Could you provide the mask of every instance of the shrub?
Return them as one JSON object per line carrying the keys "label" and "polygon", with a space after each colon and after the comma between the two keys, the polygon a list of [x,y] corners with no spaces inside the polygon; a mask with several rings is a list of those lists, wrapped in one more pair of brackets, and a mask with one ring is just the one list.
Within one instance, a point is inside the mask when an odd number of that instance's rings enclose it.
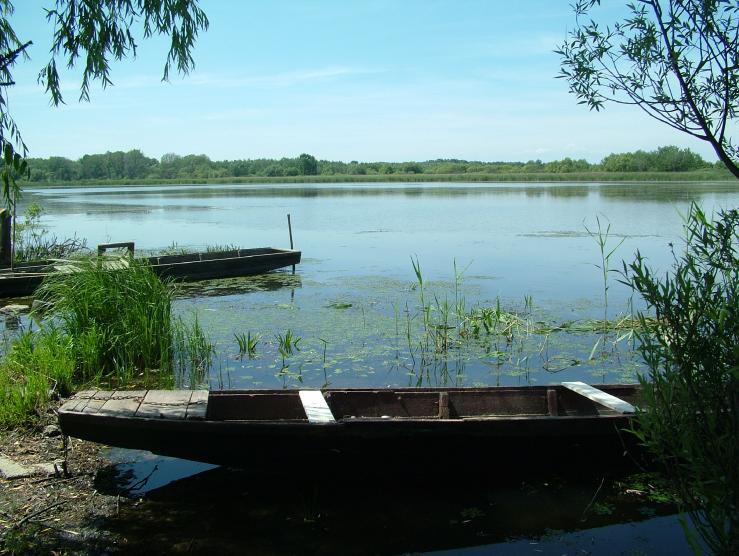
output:
{"label": "shrub", "polygon": [[706,545],[716,554],[739,554],[739,356],[739,259],[737,255],[739,240],[739,212],[732,210],[721,212],[714,222],[709,221],[699,207],[692,205],[686,221],[686,246],[677,252],[673,249],[674,262],[671,274],[659,278],[649,269],[640,253],[630,265],[624,264],[625,282],[641,294],[656,318],[651,320],[641,314],[640,350],[648,366],[648,374],[640,378],[645,394],[645,409],[637,414],[635,432],[666,470],[679,493],[681,501]]}

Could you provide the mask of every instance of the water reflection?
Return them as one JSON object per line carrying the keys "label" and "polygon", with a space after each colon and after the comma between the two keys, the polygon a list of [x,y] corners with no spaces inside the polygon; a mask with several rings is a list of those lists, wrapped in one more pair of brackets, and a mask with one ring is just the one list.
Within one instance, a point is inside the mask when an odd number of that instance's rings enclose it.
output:
{"label": "water reflection", "polygon": [[272,292],[280,290],[290,291],[293,298],[295,289],[302,288],[302,278],[300,274],[294,274],[289,271],[274,271],[263,275],[183,283],[178,284],[176,292],[177,298],[184,299],[194,299],[206,297],[234,296],[257,292]]}
{"label": "water reflection", "polygon": [[[619,481],[627,479],[621,475],[601,475],[592,471],[558,478],[546,473],[546,466],[541,466],[541,473],[504,475],[488,473],[468,473],[464,461],[440,476],[424,474],[424,462],[388,461],[382,473],[366,476],[350,469],[327,469],[314,473],[305,472],[301,461],[286,461],[283,468],[261,475],[225,468],[191,468],[192,477],[181,477],[189,462],[164,458],[140,458],[135,476],[147,476],[148,483],[128,494],[141,499],[140,503],[123,505],[117,519],[105,525],[128,539],[127,550],[184,550],[198,553],[309,554],[390,554],[450,551],[471,554],[552,554],[577,553],[618,554],[639,552],[689,554],[674,508],[625,493]],[[163,484],[162,476],[168,476],[171,482]],[[134,478],[122,481],[130,487]],[[117,470],[125,475],[125,464]]]}
{"label": "water reflection", "polygon": [[130,203],[139,200],[146,200],[145,205],[166,203],[176,205],[178,200],[190,201],[224,198],[301,198],[403,196],[414,197],[482,197],[496,195],[518,194],[529,197],[580,198],[592,195],[628,202],[638,199],[669,203],[677,200],[696,200],[708,194],[729,194],[737,192],[737,184],[732,181],[718,182],[667,182],[589,183],[456,183],[452,185],[436,183],[379,183],[353,184],[347,183],[307,185],[303,184],[163,185],[104,187],[27,188],[26,192],[42,199],[44,204],[65,203],[72,207],[86,205]]}

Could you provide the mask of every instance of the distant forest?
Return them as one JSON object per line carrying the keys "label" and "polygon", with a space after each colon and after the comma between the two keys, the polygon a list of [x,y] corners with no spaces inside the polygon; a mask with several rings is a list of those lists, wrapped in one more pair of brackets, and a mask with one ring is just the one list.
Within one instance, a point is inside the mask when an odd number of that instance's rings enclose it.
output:
{"label": "distant forest", "polygon": [[694,152],[673,146],[665,146],[652,151],[639,151],[608,155],[599,163],[592,164],[583,159],[576,160],[569,158],[548,162],[533,160],[526,162],[489,162],[442,159],[419,162],[343,162],[320,160],[309,154],[302,154],[296,158],[213,161],[207,155],[190,155],[182,156],[172,153],[164,154],[160,160],[146,156],[139,150],[108,152],[101,154],[85,155],[78,160],[71,160],[63,157],[37,158],[29,160],[31,182],[46,183],[105,180],[213,179],[218,178],[315,176],[417,174],[441,175],[480,174],[518,174],[594,172],[681,172],[722,167],[720,162],[710,163]]}

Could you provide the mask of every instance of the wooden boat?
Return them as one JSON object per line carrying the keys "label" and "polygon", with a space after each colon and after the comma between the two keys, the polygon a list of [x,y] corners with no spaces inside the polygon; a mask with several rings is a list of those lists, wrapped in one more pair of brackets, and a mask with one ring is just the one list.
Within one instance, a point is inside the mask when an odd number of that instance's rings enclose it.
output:
{"label": "wooden boat", "polygon": [[597,389],[579,382],[550,386],[478,388],[275,390],[214,391],[195,390],[87,391],[77,394],[61,406],[58,415],[63,434],[118,447],[148,450],[158,454],[205,462],[242,467],[302,468],[310,463],[324,465],[327,459],[342,458],[352,464],[415,465],[453,461],[520,465],[536,453],[536,463],[550,465],[565,458],[621,457],[629,435],[621,432],[629,425],[639,394],[639,385],[608,385]]}
{"label": "wooden boat", "polygon": [[[144,258],[158,275],[184,281],[192,281],[254,275],[289,266],[299,264],[301,257],[301,251],[266,247],[258,248],[149,257]],[[39,262],[17,264],[12,271],[8,268],[0,269],[0,298],[28,296],[33,293],[50,273],[62,271],[71,264],[64,261],[43,261]],[[133,254],[133,242],[98,245],[99,254],[110,247],[126,247]]]}

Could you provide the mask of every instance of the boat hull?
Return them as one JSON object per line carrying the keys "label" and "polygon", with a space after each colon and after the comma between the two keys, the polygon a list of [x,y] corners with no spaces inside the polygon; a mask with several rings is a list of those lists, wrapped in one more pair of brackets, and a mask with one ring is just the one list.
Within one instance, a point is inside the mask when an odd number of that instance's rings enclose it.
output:
{"label": "boat hull", "polygon": [[[194,281],[255,275],[301,263],[301,251],[272,248],[268,248],[244,249],[222,252],[200,253],[154,257],[149,257],[145,259],[157,275],[181,281]],[[0,298],[31,296],[41,284],[44,278],[55,271],[53,261],[44,263],[27,263],[15,266],[13,271],[7,268],[0,270]]]}
{"label": "boat hull", "polygon": [[[323,391],[333,411],[342,416],[331,422],[321,423],[310,422],[294,408],[283,411],[285,399],[298,394],[282,391],[211,392],[202,418],[190,418],[184,412],[180,418],[126,416],[113,413],[96,413],[62,407],[58,416],[64,434],[119,447],[147,450],[158,454],[229,466],[267,469],[293,461],[302,468],[339,463],[349,468],[405,465],[438,468],[463,462],[466,467],[523,467],[532,463],[557,467],[579,461],[622,462],[625,451],[634,447],[633,436],[623,431],[630,426],[630,416],[613,413],[556,387],[534,387],[539,391],[527,401],[521,388],[410,390],[357,390]],[[340,409],[353,394],[367,398],[377,397],[378,410],[360,411],[355,415],[344,415]],[[499,415],[454,415],[454,401],[463,399],[462,404],[476,404],[484,410],[496,405]],[[423,405],[433,408],[433,397],[446,396],[452,408],[447,418],[444,410],[434,415],[414,416]],[[385,401],[401,397],[404,411],[412,415],[383,415],[391,409]],[[270,406],[270,394],[274,406],[264,411],[264,420],[249,410],[239,416],[239,404],[261,408]],[[501,395],[509,397],[505,402],[478,402],[474,397]],[[554,392],[557,414],[551,415],[547,400],[547,391]],[[502,414],[512,409],[511,402],[525,408],[526,414]],[[627,393],[623,387],[615,387],[619,394]],[[274,412],[285,414],[283,419],[275,418]],[[331,396],[342,398],[332,404]],[[534,406],[540,413],[529,413]]]}

